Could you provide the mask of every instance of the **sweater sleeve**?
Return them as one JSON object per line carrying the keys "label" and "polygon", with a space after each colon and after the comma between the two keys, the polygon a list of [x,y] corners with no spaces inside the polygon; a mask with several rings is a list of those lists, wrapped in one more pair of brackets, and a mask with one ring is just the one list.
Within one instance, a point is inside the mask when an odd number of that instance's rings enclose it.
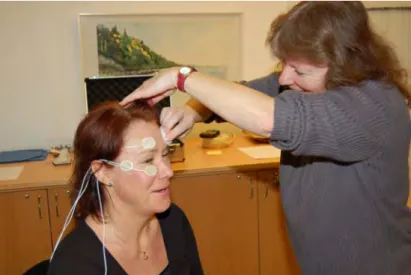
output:
{"label": "sweater sleeve", "polygon": [[277,96],[280,92],[281,91],[281,87],[278,81],[278,77],[279,77],[278,73],[274,72],[266,76],[249,81],[248,82],[244,81],[243,84],[248,87],[254,89],[272,97],[273,97]]}
{"label": "sweater sleeve", "polygon": [[[261,92],[270,96],[273,97],[277,96],[281,90],[281,88],[278,82],[278,73],[272,73],[268,75],[263,77],[248,81],[239,81],[238,83]],[[210,118],[203,122],[208,123],[213,122],[213,121],[221,123],[226,121],[214,113]]]}
{"label": "sweater sleeve", "polygon": [[358,87],[350,87],[333,90],[320,94],[311,94],[294,91],[287,91],[276,97],[275,103],[274,126],[270,139],[273,145],[283,150],[288,150],[294,155],[303,155],[325,157],[344,162],[356,162],[367,158],[376,152],[380,147],[388,132],[389,121],[385,102],[387,93],[382,85],[371,82]]}

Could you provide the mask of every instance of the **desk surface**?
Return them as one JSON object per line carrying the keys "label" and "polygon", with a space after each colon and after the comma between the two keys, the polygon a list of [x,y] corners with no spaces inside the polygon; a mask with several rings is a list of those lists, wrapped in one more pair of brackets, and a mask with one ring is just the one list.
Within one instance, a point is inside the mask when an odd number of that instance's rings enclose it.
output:
{"label": "desk surface", "polygon": [[[261,146],[261,143],[256,143],[249,139],[243,136],[238,136],[233,144],[229,147],[221,149],[222,155],[207,155],[206,150],[201,147],[201,138],[188,138],[184,140],[184,145],[185,161],[171,164],[176,177],[185,175],[222,172],[239,171],[248,171],[275,168],[279,166],[279,158],[261,159],[254,159],[238,150],[239,147],[256,146]],[[35,188],[45,188],[53,186],[63,186],[67,184],[71,175],[72,168],[70,165],[64,166],[55,166],[51,163],[54,159],[50,154],[46,160],[38,162],[33,162],[6,164],[0,165],[2,167],[24,166],[20,176],[15,180],[0,181],[0,191],[6,191]]]}

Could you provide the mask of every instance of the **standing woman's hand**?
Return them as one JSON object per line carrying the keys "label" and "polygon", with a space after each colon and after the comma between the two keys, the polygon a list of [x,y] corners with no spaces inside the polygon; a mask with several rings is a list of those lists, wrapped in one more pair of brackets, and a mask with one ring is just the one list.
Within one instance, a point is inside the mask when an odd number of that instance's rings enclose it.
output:
{"label": "standing woman's hand", "polygon": [[201,121],[202,117],[193,109],[189,106],[185,105],[178,107],[166,107],[162,109],[160,117],[160,122],[164,129],[166,134],[167,140],[172,140],[176,138],[184,138],[192,129],[195,123]]}
{"label": "standing woman's hand", "polygon": [[140,99],[147,99],[150,104],[153,105],[174,93],[174,89],[176,88],[178,71],[178,68],[171,68],[162,70],[155,76],[147,80],[138,88],[123,99],[120,103],[121,105],[125,106],[135,100]]}

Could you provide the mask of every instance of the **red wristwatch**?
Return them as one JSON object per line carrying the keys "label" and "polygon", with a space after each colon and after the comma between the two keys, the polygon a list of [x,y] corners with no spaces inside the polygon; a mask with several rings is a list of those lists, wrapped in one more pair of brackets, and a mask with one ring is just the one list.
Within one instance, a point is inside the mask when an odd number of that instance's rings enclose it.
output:
{"label": "red wristwatch", "polygon": [[177,77],[177,89],[183,92],[185,92],[184,86],[186,78],[193,72],[194,72],[198,71],[194,68],[189,66],[184,66],[180,68]]}

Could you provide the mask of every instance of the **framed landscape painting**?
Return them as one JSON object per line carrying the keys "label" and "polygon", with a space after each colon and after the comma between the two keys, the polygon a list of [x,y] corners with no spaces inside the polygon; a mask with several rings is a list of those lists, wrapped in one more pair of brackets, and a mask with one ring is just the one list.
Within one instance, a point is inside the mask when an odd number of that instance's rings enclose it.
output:
{"label": "framed landscape painting", "polygon": [[241,14],[138,14],[114,15],[80,14],[79,21],[80,40],[82,57],[83,77],[119,76],[149,74],[164,68],[183,65],[191,65],[202,71],[224,79],[237,80],[241,79]]}

